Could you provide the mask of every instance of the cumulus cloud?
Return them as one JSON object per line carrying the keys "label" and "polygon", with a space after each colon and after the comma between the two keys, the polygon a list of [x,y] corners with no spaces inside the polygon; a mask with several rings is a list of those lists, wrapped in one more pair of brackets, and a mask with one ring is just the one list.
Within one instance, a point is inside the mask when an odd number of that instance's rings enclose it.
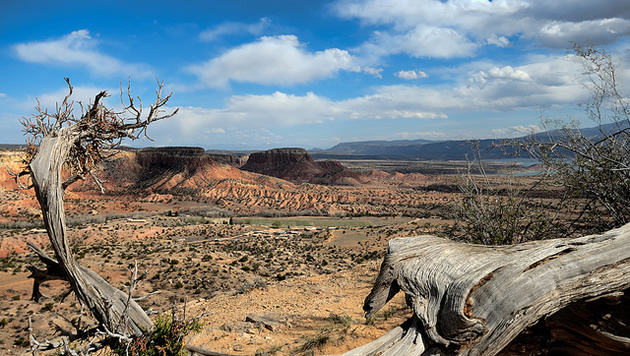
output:
{"label": "cumulus cloud", "polygon": [[524,81],[527,81],[531,80],[528,74],[522,70],[516,69],[510,66],[505,66],[501,68],[496,67],[490,68],[488,72],[489,76],[493,78],[504,79],[512,79]]}
{"label": "cumulus cloud", "polygon": [[88,30],[84,29],[72,32],[58,39],[54,39],[46,41],[22,43],[13,46],[13,49],[19,58],[27,62],[43,64],[48,64],[68,66],[82,66],[86,68],[95,75],[104,76],[115,74],[120,74],[137,78],[145,78],[152,75],[145,65],[137,64],[132,64],[123,62],[111,56],[101,53],[97,48],[97,42],[90,35]]}
{"label": "cumulus cloud", "polygon": [[340,108],[332,101],[324,97],[318,96],[311,92],[301,96],[279,92],[268,95],[236,95],[229,98],[226,103],[225,107],[218,109],[212,109],[196,107],[181,107],[178,116],[178,121],[184,132],[188,134],[194,134],[198,132],[208,132],[209,128],[220,127],[224,129],[236,129],[240,127],[257,128],[285,126],[292,126],[304,124],[320,123],[325,120],[329,120],[337,116],[340,112]]}
{"label": "cumulus cloud", "polygon": [[515,69],[510,66],[505,66],[501,68],[495,67],[490,68],[487,72],[485,71],[481,71],[472,75],[469,80],[469,84],[476,83],[483,87],[490,80],[508,80],[529,81],[531,80],[530,76],[524,71],[520,69]]}
{"label": "cumulus cloud", "polygon": [[554,21],[545,23],[537,30],[523,36],[534,38],[541,44],[548,47],[562,49],[566,48],[570,42],[584,43],[602,45],[607,45],[616,42],[622,37],[627,36],[630,25],[630,20],[618,18],[588,20],[579,22],[562,22]]}
{"label": "cumulus cloud", "polygon": [[377,78],[381,79],[382,77],[381,72],[382,74],[383,69],[381,68],[368,67],[364,67],[360,70],[367,74],[374,76],[376,78]]}
{"label": "cumulus cloud", "polygon": [[396,71],[395,76],[401,79],[407,80],[411,80],[423,78],[427,78],[428,76],[427,74],[421,71],[409,70],[403,70],[398,72],[397,73]]}
{"label": "cumulus cloud", "polygon": [[499,67],[490,63],[477,63],[478,70],[475,74],[485,81],[482,85],[472,85],[464,80],[451,87],[424,85],[394,85],[373,87],[371,93],[362,96],[341,100],[335,100],[310,92],[304,95],[295,95],[278,91],[267,95],[237,95],[230,97],[222,108],[211,109],[194,107],[183,107],[178,115],[183,130],[192,135],[219,127],[225,130],[235,130],[240,127],[256,128],[287,127],[305,124],[317,124],[332,120],[358,119],[363,120],[404,119],[433,120],[446,119],[452,113],[480,112],[485,110],[509,112],[524,109],[536,110],[561,105],[575,105],[588,95],[580,85],[575,82],[574,74],[577,69],[574,63],[552,57],[541,56],[532,59],[532,63],[521,66],[507,66]]}
{"label": "cumulus cloud", "polygon": [[417,57],[450,58],[474,55],[480,46],[489,45],[504,47],[511,46],[511,37],[530,39],[543,46],[564,49],[570,46],[569,41],[579,41],[597,46],[614,43],[627,36],[627,30],[630,25],[630,9],[624,1],[614,0],[604,0],[596,2],[584,0],[566,0],[544,1],[527,0],[521,1],[497,0],[493,1],[439,0],[396,1],[391,0],[339,0],[332,7],[339,17],[359,19],[364,25],[377,27],[378,31],[360,47],[366,56],[380,57],[388,55],[402,53]]}
{"label": "cumulus cloud", "polygon": [[245,44],[230,50],[220,56],[203,63],[188,67],[189,71],[197,75],[206,86],[216,88],[226,87],[230,81],[254,83],[270,85],[272,84],[289,85],[304,83],[333,76],[341,70],[350,70],[355,66],[354,59],[347,51],[336,48],[332,48],[315,52],[308,52],[295,35],[283,35],[282,36],[262,37],[256,42]]}
{"label": "cumulus cloud", "polygon": [[[551,108],[565,105],[574,106],[587,98],[588,94],[580,84],[576,82],[575,73],[579,73],[579,66],[572,61],[559,59],[553,56],[540,56],[531,59],[531,63],[525,65],[498,67],[491,63],[475,63],[476,71],[472,73],[469,81],[463,79],[451,86],[413,85],[394,85],[375,88],[372,94],[355,100],[369,100],[374,103],[374,110],[380,106],[396,109],[416,108],[414,110],[439,113],[470,112],[487,110],[508,112],[525,109]],[[466,68],[461,68],[462,73],[451,74],[455,77],[465,78]]]}
{"label": "cumulus cloud", "polygon": [[[336,100],[311,92],[301,95],[278,91],[264,95],[236,95],[229,97],[220,108],[182,107],[176,119],[182,134],[189,138],[204,135],[217,138],[225,133],[232,137],[236,131],[247,129],[251,133],[257,130],[296,127],[303,125],[315,125],[333,120],[446,120],[450,117],[460,117],[488,111],[497,112],[518,112],[522,110],[531,110],[533,120],[539,108],[550,109],[566,106],[573,107],[588,97],[588,92],[574,80],[580,66],[566,58],[560,59],[553,55],[545,56],[528,56],[528,64],[499,66],[492,62],[478,62],[454,69],[459,72],[449,74],[454,80],[454,85],[411,85],[407,82],[397,85],[375,86],[367,94],[341,100]],[[496,130],[492,133],[497,136],[520,135],[538,131],[537,127],[526,124],[510,127]],[[416,137],[439,137],[437,131],[430,135],[426,132]],[[479,78],[472,86],[468,77]],[[398,76],[414,76],[407,73]],[[356,72],[361,68],[352,67]]]}
{"label": "cumulus cloud", "polygon": [[472,56],[478,45],[454,30],[449,28],[443,28],[432,26],[419,25],[404,33],[375,31],[372,38],[357,49],[366,57],[380,57],[398,54],[407,54],[418,58],[423,57],[442,58],[465,57]]}
{"label": "cumulus cloud", "polygon": [[222,36],[246,33],[253,35],[258,36],[271,24],[271,20],[263,16],[257,23],[250,24],[235,22],[227,22],[210,29],[201,32],[198,38],[202,41],[208,42],[215,41],[221,38]]}
{"label": "cumulus cloud", "polygon": [[[367,25],[379,26],[373,37],[361,46],[362,52],[376,57],[402,53],[417,57],[448,58],[473,56],[480,44],[477,37],[471,32],[470,28],[485,28],[492,22],[483,20],[491,18],[493,8],[499,8],[494,2],[477,2],[426,0],[406,2],[387,0],[340,0],[333,7],[338,15],[344,18],[357,18]],[[488,40],[499,44],[505,39],[488,32]]]}
{"label": "cumulus cloud", "polygon": [[302,96],[284,93],[278,91],[268,95],[236,95],[229,98],[223,108],[181,107],[177,117],[177,121],[184,135],[209,134],[219,126],[222,130],[229,130],[233,131],[243,127],[250,129],[294,126],[306,124],[317,124],[332,120],[357,119],[434,119],[447,118],[444,113],[427,111],[424,103],[419,103],[408,96],[401,98],[395,96],[399,93],[375,94],[346,100],[336,101],[310,92]]}
{"label": "cumulus cloud", "polygon": [[324,120],[333,118],[340,113],[340,109],[330,99],[316,95],[312,91],[303,96],[283,93],[277,91],[270,95],[254,95],[234,96],[229,99],[227,107],[231,112],[240,113],[257,113],[258,119],[264,124],[289,125],[313,123],[320,123]]}
{"label": "cumulus cloud", "polygon": [[498,47],[507,47],[511,45],[511,43],[508,38],[504,36],[494,35],[490,35],[486,40],[487,44],[494,45]]}
{"label": "cumulus cloud", "polygon": [[0,98],[8,97],[7,96],[7,94],[5,93],[1,93],[0,91]]}

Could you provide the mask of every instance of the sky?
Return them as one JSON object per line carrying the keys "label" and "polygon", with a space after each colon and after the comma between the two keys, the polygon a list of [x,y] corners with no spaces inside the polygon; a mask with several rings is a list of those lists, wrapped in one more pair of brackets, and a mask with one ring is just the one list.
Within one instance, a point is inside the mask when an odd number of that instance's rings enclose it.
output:
{"label": "sky", "polygon": [[157,80],[164,82],[164,93],[172,93],[167,110],[180,109],[176,116],[152,124],[147,131],[151,139],[124,142],[130,146],[200,146],[207,149],[258,150],[281,147],[329,148],[341,142],[414,139],[442,140],[515,137],[542,130],[541,115],[558,119],[581,121],[584,127],[592,126],[578,105],[589,97],[580,80],[581,69],[571,54],[572,42],[604,49],[613,56],[622,86],[630,77],[630,7],[627,0],[332,0],[128,1],[101,1],[0,0],[0,143],[19,144],[25,141],[19,119],[33,115],[37,104],[52,111],[69,91],[63,78],[68,77],[74,88],[73,100],[87,104],[101,89],[111,93],[105,104],[120,110],[120,90],[130,85],[133,95],[141,98],[146,110],[155,100]]}

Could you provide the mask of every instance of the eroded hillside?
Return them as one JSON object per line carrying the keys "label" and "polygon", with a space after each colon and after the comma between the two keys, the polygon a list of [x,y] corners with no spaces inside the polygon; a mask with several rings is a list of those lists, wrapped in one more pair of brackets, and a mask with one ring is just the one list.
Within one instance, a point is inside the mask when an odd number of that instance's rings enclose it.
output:
{"label": "eroded hillside", "polygon": [[[418,193],[418,187],[424,187],[445,179],[414,174],[391,174],[380,171],[366,170],[346,170],[336,173],[340,180],[361,180],[361,184],[347,185],[323,185],[305,182],[298,184],[279,178],[242,170],[225,163],[217,163],[201,149],[189,148],[167,148],[120,151],[104,164],[99,175],[103,180],[106,191],[103,195],[90,179],[73,185],[67,193],[66,202],[70,216],[93,216],[104,213],[119,214],[173,210],[178,211],[201,211],[205,214],[260,215],[266,216],[309,215],[353,216],[362,215],[395,215],[422,216],[430,214],[443,202],[443,197],[438,194]],[[16,191],[17,185],[4,169],[0,172],[1,188],[6,192],[0,205],[1,223],[17,223],[25,220],[34,222],[40,213],[29,191]],[[4,163],[14,171],[19,170],[19,155],[3,155]],[[323,166],[339,168],[340,164],[327,162]]]}
{"label": "eroded hillside", "polygon": [[[138,261],[141,270],[149,270],[149,278],[138,292],[162,291],[143,302],[144,308],[160,313],[168,311],[172,305],[188,305],[189,312],[202,317],[204,331],[189,341],[214,350],[243,355],[265,352],[288,355],[300,352],[323,354],[337,353],[370,341],[404,319],[408,312],[400,299],[376,321],[366,322],[362,317],[361,302],[368,292],[389,238],[426,233],[428,225],[444,223],[440,216],[451,194],[433,188],[453,185],[452,178],[411,173],[404,174],[372,169],[368,166],[349,169],[336,162],[317,163],[329,171],[319,178],[336,175],[352,184],[315,184],[316,176],[300,183],[239,169],[239,159],[213,157],[196,148],[120,150],[98,172],[106,187],[105,195],[89,180],[77,183],[66,192],[65,203],[71,243],[78,260],[123,289],[131,266]],[[47,247],[47,237],[41,226],[39,209],[31,191],[20,189],[4,168],[0,173],[2,240],[0,250],[2,259],[0,304],[6,314],[0,334],[0,351],[18,355],[28,344],[28,314],[34,314],[36,338],[58,338],[61,329],[71,329],[68,320],[76,319],[77,305],[73,296],[64,300],[52,298],[38,304],[29,300],[31,283],[24,268],[35,260],[24,248],[28,240]],[[20,170],[19,153],[5,153],[1,162],[14,173]],[[45,294],[61,296],[67,287],[62,281],[45,284]],[[271,321],[275,329],[261,328],[257,316]],[[313,340],[326,340],[313,346]]]}

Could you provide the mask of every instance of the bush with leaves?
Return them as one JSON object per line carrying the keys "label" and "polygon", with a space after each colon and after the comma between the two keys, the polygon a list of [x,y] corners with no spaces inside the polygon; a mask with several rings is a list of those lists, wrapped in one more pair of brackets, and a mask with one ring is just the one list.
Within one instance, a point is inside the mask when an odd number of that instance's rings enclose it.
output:
{"label": "bush with leaves", "polygon": [[126,356],[130,355],[137,356],[180,356],[187,355],[188,351],[185,349],[184,338],[191,333],[199,333],[202,329],[202,324],[195,318],[186,319],[185,314],[181,320],[178,316],[174,307],[172,312],[163,314],[158,317],[151,332],[141,337],[134,337],[130,343],[121,342],[114,348],[114,352],[120,356]]}
{"label": "bush with leaves", "polygon": [[574,232],[591,233],[607,230],[630,222],[630,103],[627,97],[621,92],[613,57],[604,50],[585,47],[575,44],[573,58],[582,65],[581,83],[590,93],[588,101],[579,105],[597,126],[594,130],[580,130],[578,123],[541,118],[546,134],[530,135],[525,142],[509,141],[503,144],[511,151],[517,146],[544,165],[546,174],[541,181],[548,182],[545,194],[555,195],[556,203],[551,207],[543,199],[531,197],[532,190],[520,189],[508,182],[507,188],[500,189],[490,182],[478,159],[480,175],[473,177],[469,171],[460,187],[463,197],[453,210],[456,224],[441,231],[442,235],[484,244],[510,244],[523,241],[570,236]]}

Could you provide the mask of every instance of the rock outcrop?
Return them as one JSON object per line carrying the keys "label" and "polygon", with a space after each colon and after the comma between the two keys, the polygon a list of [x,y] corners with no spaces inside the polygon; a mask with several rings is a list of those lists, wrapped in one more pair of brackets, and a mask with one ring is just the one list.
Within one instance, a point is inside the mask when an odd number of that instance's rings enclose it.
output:
{"label": "rock outcrop", "polygon": [[192,194],[203,187],[211,186],[224,179],[239,179],[247,181],[255,179],[244,175],[251,175],[251,173],[241,171],[234,167],[238,161],[236,155],[233,159],[224,155],[210,155],[201,147],[161,147],[120,151],[111,159],[104,163],[103,172],[108,190],[117,191],[124,189],[130,189],[134,192],[146,190],[157,192],[176,194],[181,194],[183,188],[187,194]]}
{"label": "rock outcrop", "polygon": [[[178,209],[200,208],[227,211],[237,215],[281,216],[286,215],[328,215],[332,216],[405,214],[410,215],[425,215],[432,209],[436,198],[432,195],[418,196],[418,185],[426,186],[425,177],[417,175],[390,175],[384,172],[349,170],[336,161],[315,161],[303,150],[295,150],[299,155],[289,155],[286,149],[283,154],[273,157],[273,152],[258,155],[249,163],[258,162],[264,165],[264,159],[272,159],[266,166],[275,166],[290,172],[289,166],[295,167],[299,184],[272,176],[242,170],[225,163],[217,162],[201,148],[187,148],[170,147],[146,149],[124,149],[117,152],[109,159],[103,162],[97,175],[103,183],[105,190],[104,196],[90,177],[73,185],[66,193],[68,210],[79,216],[93,215],[102,211],[112,215],[122,211],[146,211],[172,208],[169,202],[180,202]],[[24,216],[38,218],[39,209],[31,191],[13,191],[18,187],[6,172],[2,171],[0,185],[0,223],[10,223]],[[14,170],[19,170],[20,152],[2,155],[0,161]]]}
{"label": "rock outcrop", "polygon": [[296,183],[307,182],[318,184],[334,184],[353,185],[369,182],[368,178],[359,172],[353,172],[349,171],[339,162],[330,160],[326,161],[314,161],[308,152],[302,148],[279,148],[265,151],[252,153],[249,157],[248,161],[240,168],[244,170],[279,178]]}
{"label": "rock outcrop", "polygon": [[208,153],[208,156],[214,161],[218,163],[224,163],[234,167],[239,168],[248,161],[248,155],[221,154],[215,153]]}

